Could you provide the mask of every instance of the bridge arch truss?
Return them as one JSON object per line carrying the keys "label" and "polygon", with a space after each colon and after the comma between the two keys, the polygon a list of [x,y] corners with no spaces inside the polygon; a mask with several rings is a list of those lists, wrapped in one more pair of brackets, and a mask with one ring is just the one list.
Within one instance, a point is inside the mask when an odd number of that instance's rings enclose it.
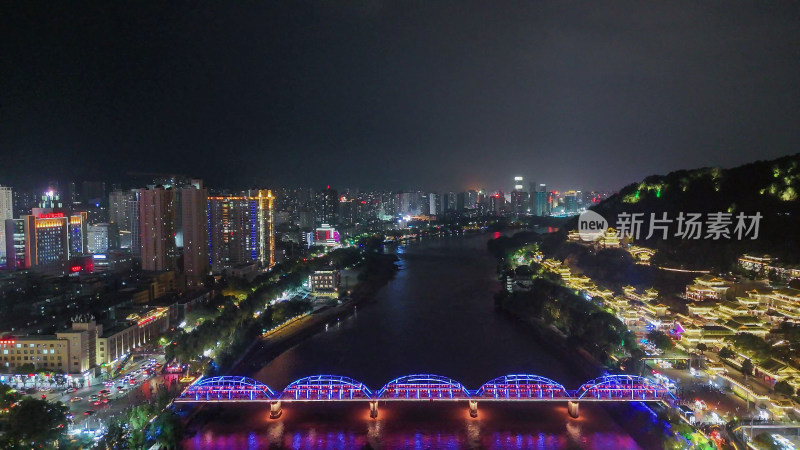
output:
{"label": "bridge arch truss", "polygon": [[571,398],[570,393],[560,384],[549,378],[528,374],[512,374],[493,379],[481,386],[471,397],[475,400],[566,400]]}
{"label": "bridge arch truss", "polygon": [[662,384],[643,377],[632,375],[607,375],[584,383],[574,394],[574,398],[580,400],[615,401],[655,401],[674,397],[667,387]]}
{"label": "bridge arch truss", "polygon": [[429,374],[415,374],[401,377],[391,381],[385,385],[377,392],[376,399],[383,400],[470,400],[470,394],[468,390],[459,382],[449,378],[437,375]]}
{"label": "bridge arch truss", "polygon": [[220,376],[216,377],[202,378],[185,389],[175,401],[180,402],[195,402],[199,401],[216,402],[261,401],[272,401],[276,394],[265,384],[247,377],[237,376]]}
{"label": "bridge arch truss", "polygon": [[375,396],[370,389],[360,382],[348,377],[332,375],[315,375],[296,380],[288,385],[279,395],[279,399],[285,401],[296,401],[369,400]]}

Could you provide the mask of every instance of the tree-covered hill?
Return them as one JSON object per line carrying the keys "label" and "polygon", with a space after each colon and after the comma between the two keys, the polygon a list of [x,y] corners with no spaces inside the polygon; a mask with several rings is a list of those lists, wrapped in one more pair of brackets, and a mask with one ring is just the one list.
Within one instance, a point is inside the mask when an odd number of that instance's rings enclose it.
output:
{"label": "tree-covered hill", "polygon": [[[723,270],[731,268],[739,255],[745,252],[764,253],[779,257],[784,263],[800,263],[800,167],[800,153],[769,161],[759,161],[729,169],[709,168],[676,171],[665,175],[653,175],[623,188],[616,194],[592,208],[608,220],[610,226],[614,227],[623,213],[644,213],[642,231],[638,244],[658,249],[655,263],[692,268],[712,268]],[[678,230],[676,220],[681,212],[685,215],[689,213],[702,213],[703,228],[701,239],[687,239],[674,236]],[[711,239],[707,237],[708,214],[719,213],[730,213],[730,238]],[[740,212],[747,216],[761,214],[757,239],[751,239],[752,233],[739,240],[734,232]],[[664,240],[659,232],[647,240],[651,212],[660,218],[664,212],[671,221],[668,238]],[[577,228],[577,217],[562,228],[562,235],[569,230]]]}

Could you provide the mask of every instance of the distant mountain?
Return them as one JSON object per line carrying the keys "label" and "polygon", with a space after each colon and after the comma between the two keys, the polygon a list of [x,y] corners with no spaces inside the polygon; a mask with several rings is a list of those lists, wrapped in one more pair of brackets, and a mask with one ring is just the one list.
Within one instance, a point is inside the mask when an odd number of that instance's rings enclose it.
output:
{"label": "distant mountain", "polygon": [[[656,263],[682,266],[689,268],[713,268],[725,271],[734,265],[737,257],[744,252],[763,253],[778,257],[786,264],[800,263],[800,153],[769,161],[759,161],[729,169],[709,168],[676,171],[665,175],[655,175],[625,187],[616,194],[592,208],[608,220],[610,226],[614,227],[623,213],[644,213],[641,238],[637,244],[657,249]],[[702,238],[697,240],[677,238],[678,224],[676,220],[680,213],[702,213]],[[707,238],[709,213],[731,213],[730,239],[711,240]],[[734,233],[739,213],[749,216],[761,213],[758,239],[751,240],[752,233],[740,241]],[[659,231],[647,240],[652,212],[660,219],[665,212],[671,221],[667,239],[663,239]],[[576,229],[578,220],[574,218],[562,230]],[[750,226],[752,221],[746,220],[745,225]]]}

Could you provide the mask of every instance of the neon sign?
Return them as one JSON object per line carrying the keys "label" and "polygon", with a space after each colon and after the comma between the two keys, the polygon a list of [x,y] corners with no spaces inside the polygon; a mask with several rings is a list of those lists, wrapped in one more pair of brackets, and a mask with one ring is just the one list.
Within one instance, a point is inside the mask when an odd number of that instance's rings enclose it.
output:
{"label": "neon sign", "polygon": [[38,215],[38,218],[42,219],[53,218],[64,218],[66,214],[62,213],[45,213]]}

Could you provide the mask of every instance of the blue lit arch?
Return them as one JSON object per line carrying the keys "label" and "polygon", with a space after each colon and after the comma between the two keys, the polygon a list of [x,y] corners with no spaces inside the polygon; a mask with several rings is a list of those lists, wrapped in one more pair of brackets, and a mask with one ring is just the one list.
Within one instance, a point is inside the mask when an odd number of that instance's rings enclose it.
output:
{"label": "blue lit arch", "polygon": [[564,386],[551,379],[537,375],[527,374],[512,374],[493,379],[487,382],[478,389],[472,397],[478,399],[563,399],[571,397]]}
{"label": "blue lit arch", "polygon": [[433,400],[437,399],[448,400],[461,400],[470,398],[469,391],[459,382],[449,378],[437,375],[429,374],[415,374],[397,378],[384,385],[378,392],[376,398],[383,400]]}
{"label": "blue lit arch", "polygon": [[290,401],[318,401],[341,400],[359,400],[372,399],[373,395],[372,391],[362,383],[351,378],[342,376],[330,375],[315,375],[296,380],[287,386],[280,394],[280,399]]}
{"label": "blue lit arch", "polygon": [[234,401],[270,401],[275,397],[275,393],[266,385],[256,380],[247,377],[235,376],[220,376],[216,377],[202,378],[185,389],[184,392],[175,400],[180,402],[203,401],[217,401],[221,402]]}
{"label": "blue lit arch", "polygon": [[674,397],[667,387],[662,384],[643,377],[632,375],[607,375],[602,377],[596,378],[583,384],[575,393],[575,397],[579,399],[585,399],[593,398],[599,400],[613,400],[646,401],[659,400],[668,397]]}

